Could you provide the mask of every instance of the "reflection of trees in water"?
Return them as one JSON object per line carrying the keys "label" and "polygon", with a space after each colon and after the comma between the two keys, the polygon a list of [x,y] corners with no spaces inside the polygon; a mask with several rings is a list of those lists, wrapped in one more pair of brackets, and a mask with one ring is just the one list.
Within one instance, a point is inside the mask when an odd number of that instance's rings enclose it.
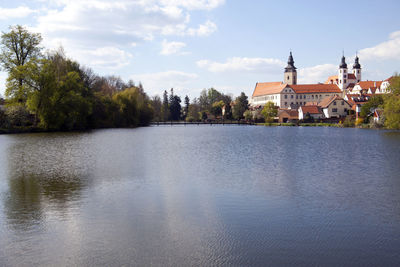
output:
{"label": "reflection of trees in water", "polygon": [[14,227],[26,229],[41,222],[46,212],[51,211],[61,214],[68,212],[68,208],[79,204],[81,197],[81,190],[86,187],[89,181],[89,176],[92,164],[92,158],[86,143],[88,138],[81,138],[79,134],[65,136],[53,135],[28,135],[17,138],[17,142],[10,146],[8,153],[8,178],[9,190],[5,200],[5,209],[9,223]]}

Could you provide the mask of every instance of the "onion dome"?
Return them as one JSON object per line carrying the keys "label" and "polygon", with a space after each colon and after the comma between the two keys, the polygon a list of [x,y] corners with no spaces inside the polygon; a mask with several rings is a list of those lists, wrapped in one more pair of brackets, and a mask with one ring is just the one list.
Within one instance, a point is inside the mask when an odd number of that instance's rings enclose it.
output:
{"label": "onion dome", "polygon": [[345,57],[343,56],[342,55],[341,63],[339,67],[340,68],[347,68],[347,65],[345,61]]}
{"label": "onion dome", "polygon": [[361,69],[361,65],[359,64],[359,60],[358,56],[356,56],[355,61],[355,63],[353,65],[353,69]]}
{"label": "onion dome", "polygon": [[292,54],[292,53],[291,51],[288,59],[288,64],[286,68],[285,67],[285,72],[292,72],[296,71],[296,67],[294,66],[294,62]]}

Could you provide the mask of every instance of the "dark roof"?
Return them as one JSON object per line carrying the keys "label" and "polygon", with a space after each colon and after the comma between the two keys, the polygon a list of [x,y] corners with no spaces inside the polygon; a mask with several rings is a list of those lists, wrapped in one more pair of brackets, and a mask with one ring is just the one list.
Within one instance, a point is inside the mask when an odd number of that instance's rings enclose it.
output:
{"label": "dark roof", "polygon": [[353,65],[353,69],[361,69],[361,65],[359,64],[359,60],[358,56],[356,56],[355,61],[355,63]]}

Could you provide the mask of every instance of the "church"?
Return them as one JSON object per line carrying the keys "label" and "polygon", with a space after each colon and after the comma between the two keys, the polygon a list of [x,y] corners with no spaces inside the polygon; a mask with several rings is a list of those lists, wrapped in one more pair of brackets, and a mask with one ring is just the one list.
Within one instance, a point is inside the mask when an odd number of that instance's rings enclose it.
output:
{"label": "church", "polygon": [[294,64],[292,52],[290,52],[287,65],[284,70],[284,78],[283,82],[264,82],[256,83],[250,102],[251,109],[258,109],[264,106],[267,102],[271,101],[278,107],[282,109],[297,109],[302,106],[309,105],[318,105],[326,98],[331,98],[335,96],[346,99],[346,95],[351,94],[359,94],[371,92],[372,91],[379,93],[381,89],[382,81],[374,82],[372,81],[362,82],[361,77],[361,66],[357,55],[351,71],[349,71],[343,54],[338,70],[338,75],[330,76],[324,83],[310,84],[297,84],[297,69]]}

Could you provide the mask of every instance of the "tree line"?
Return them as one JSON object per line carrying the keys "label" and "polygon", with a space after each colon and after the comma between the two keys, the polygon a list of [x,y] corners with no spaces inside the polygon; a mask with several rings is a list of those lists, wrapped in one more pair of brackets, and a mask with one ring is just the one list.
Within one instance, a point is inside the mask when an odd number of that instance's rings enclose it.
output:
{"label": "tree line", "polygon": [[7,108],[0,110],[0,128],[18,128],[29,127],[47,130],[70,130],[109,127],[133,127],[149,124],[153,117],[153,110],[150,99],[144,91],[141,84],[136,85],[133,81],[124,82],[121,78],[114,76],[99,76],[91,70],[66,57],[62,48],[55,51],[43,53],[43,49],[40,45],[42,38],[40,34],[28,32],[23,26],[10,26],[10,31],[1,35],[1,42],[0,63],[3,70],[8,73],[5,92]]}
{"label": "tree line", "polygon": [[162,100],[159,96],[154,96],[151,100],[152,107],[154,108],[154,121],[173,121],[184,120],[190,122],[194,122],[208,120],[239,120],[244,118],[245,111],[248,110],[248,97],[242,92],[235,100],[231,94],[225,94],[215,89],[216,88],[203,89],[198,97],[193,98],[192,100],[186,95],[184,98],[183,104],[181,97],[175,94],[173,88],[169,92],[165,90],[162,96]]}
{"label": "tree line", "polygon": [[155,96],[151,98],[145,93],[141,83],[136,84],[131,80],[127,82],[116,76],[99,76],[90,69],[67,57],[61,47],[57,50],[44,52],[41,46],[42,38],[39,33],[32,33],[22,26],[10,26],[10,31],[1,35],[0,65],[2,70],[8,73],[5,92],[6,100],[0,98],[0,105],[7,107],[0,109],[0,129],[9,129],[78,130],[84,129],[118,127],[132,127],[148,125],[152,121],[162,121],[177,120],[198,121],[210,119],[242,119],[248,107],[248,97],[243,93],[234,100],[232,95],[224,94],[213,88],[202,90],[199,96],[191,100],[186,95],[183,100],[171,89],[163,93],[162,98]]}

